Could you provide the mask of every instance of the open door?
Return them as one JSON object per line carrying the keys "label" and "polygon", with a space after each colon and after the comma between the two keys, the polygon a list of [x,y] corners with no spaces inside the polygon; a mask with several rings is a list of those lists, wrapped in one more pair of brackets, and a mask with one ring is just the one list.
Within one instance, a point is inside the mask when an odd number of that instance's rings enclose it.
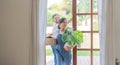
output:
{"label": "open door", "polygon": [[84,36],[84,41],[81,46],[82,47],[75,47],[73,50],[73,65],[100,65],[100,51],[99,38],[98,23],[98,0],[72,0],[72,13],[73,23],[73,27],[75,30],[79,30],[83,32]]}

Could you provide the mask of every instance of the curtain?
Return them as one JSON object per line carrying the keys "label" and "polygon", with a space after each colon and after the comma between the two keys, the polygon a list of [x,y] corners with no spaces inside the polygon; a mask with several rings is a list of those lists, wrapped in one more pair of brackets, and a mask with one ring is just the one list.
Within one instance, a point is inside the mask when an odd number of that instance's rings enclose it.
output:
{"label": "curtain", "polygon": [[113,0],[98,0],[98,4],[99,2],[98,7],[99,22],[99,26],[100,40],[100,65],[115,65],[114,48],[113,49],[114,45],[114,43],[113,45],[114,41],[114,34],[113,19],[113,2],[114,4]]}
{"label": "curtain", "polygon": [[[100,43],[100,65],[105,65],[105,41],[106,37],[105,39],[106,35],[105,37],[106,33],[105,35],[106,31],[106,20],[105,16],[106,12],[106,1],[104,0],[98,0],[98,10],[99,24],[99,29]],[[103,1],[104,1],[104,2],[103,3]]]}
{"label": "curtain", "polygon": [[46,31],[46,27],[47,13],[47,0],[32,0],[32,20],[33,34],[33,65],[45,65],[45,59],[46,61],[45,57],[46,53],[45,55],[45,41]]}
{"label": "curtain", "polygon": [[38,65],[45,65],[45,54],[46,56],[45,51],[45,38],[46,34],[45,36],[46,32],[46,27],[47,13],[47,0],[39,0],[38,4],[39,2],[38,7],[38,20],[37,24],[38,28],[37,26],[38,30],[37,28],[38,32],[37,35],[38,33],[38,49],[39,47],[38,52]]}

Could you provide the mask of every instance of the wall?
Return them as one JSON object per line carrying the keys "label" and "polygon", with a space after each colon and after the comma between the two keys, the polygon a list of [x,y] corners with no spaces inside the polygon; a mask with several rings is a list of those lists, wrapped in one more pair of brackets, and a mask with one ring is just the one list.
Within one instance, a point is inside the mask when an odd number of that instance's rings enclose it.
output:
{"label": "wall", "polygon": [[0,0],[0,65],[31,65],[32,61],[32,51],[31,47],[32,42],[32,38],[31,21],[31,6],[32,0]]}
{"label": "wall", "polygon": [[120,0],[116,0],[112,2],[114,2],[113,6],[114,4],[113,13],[114,18],[113,16],[113,18],[114,22],[113,20],[114,28],[114,36],[115,34],[114,41],[116,43],[112,43],[116,45],[114,45],[115,57],[116,58],[118,58],[120,62],[120,49],[119,51],[120,47],[120,3],[119,5],[120,1]]}

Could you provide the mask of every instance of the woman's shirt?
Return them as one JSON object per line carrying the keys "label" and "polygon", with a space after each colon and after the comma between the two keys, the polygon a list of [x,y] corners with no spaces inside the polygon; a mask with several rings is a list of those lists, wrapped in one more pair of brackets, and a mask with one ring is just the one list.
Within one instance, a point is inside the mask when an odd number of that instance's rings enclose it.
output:
{"label": "woman's shirt", "polygon": [[63,34],[65,32],[60,31],[59,34]]}

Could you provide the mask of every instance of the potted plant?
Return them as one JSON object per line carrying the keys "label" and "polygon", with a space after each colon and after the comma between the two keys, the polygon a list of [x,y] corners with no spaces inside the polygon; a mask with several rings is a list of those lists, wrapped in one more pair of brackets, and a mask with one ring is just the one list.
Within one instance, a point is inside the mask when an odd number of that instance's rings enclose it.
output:
{"label": "potted plant", "polygon": [[77,30],[73,31],[73,29],[68,27],[69,28],[66,28],[64,33],[62,35],[62,41],[66,43],[65,44],[64,47],[69,46],[70,47],[74,47],[76,45],[80,46],[80,45],[83,41],[83,33],[81,31]]}

